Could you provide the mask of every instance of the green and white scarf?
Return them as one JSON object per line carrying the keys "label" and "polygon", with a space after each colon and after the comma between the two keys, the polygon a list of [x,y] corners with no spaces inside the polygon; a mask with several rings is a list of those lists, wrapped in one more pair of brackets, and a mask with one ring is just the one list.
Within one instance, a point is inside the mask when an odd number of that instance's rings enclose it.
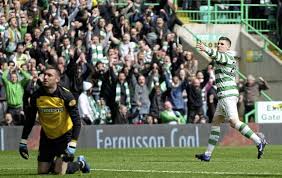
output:
{"label": "green and white scarf", "polygon": [[64,58],[65,59],[65,63],[66,65],[69,64],[70,60],[70,45],[65,48],[65,46],[62,51],[62,55]]}
{"label": "green and white scarf", "polygon": [[99,114],[98,107],[93,97],[91,96],[87,96],[88,101],[90,105],[92,112],[94,116],[94,120],[92,120],[92,122],[96,119],[100,118],[99,117]]}
{"label": "green and white scarf", "polygon": [[99,79],[98,80],[98,87],[99,93],[100,93],[102,85],[103,82]]}
{"label": "green and white scarf", "polygon": [[100,44],[94,45],[96,44],[92,44],[91,46],[92,50],[92,64],[94,65],[99,61],[100,61],[104,60],[103,49],[102,45]]}
{"label": "green and white scarf", "polygon": [[[131,108],[130,93],[129,87],[127,82],[124,83],[124,84],[126,92],[126,105],[128,108],[129,109]],[[116,90],[116,94],[115,101],[116,103],[120,103],[121,95],[121,87],[120,83],[117,83]]]}

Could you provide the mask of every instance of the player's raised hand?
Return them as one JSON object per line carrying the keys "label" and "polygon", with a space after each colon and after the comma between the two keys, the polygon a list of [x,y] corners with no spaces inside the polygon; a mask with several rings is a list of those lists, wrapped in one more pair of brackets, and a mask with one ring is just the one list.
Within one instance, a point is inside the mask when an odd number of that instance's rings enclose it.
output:
{"label": "player's raised hand", "polygon": [[199,42],[198,44],[197,42],[196,48],[197,48],[201,51],[205,51],[206,50],[206,46],[201,42]]}
{"label": "player's raised hand", "polygon": [[261,77],[257,78],[260,80],[258,81],[264,82],[265,80]]}
{"label": "player's raised hand", "polygon": [[22,158],[27,159],[29,158],[28,150],[27,145],[27,140],[23,139],[22,139],[19,145],[19,152]]}

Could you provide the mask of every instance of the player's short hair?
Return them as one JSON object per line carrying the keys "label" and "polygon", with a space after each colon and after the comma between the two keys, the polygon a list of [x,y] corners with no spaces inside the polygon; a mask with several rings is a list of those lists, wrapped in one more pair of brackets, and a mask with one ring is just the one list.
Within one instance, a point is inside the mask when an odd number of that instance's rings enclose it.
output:
{"label": "player's short hair", "polygon": [[230,47],[231,45],[231,40],[227,37],[225,37],[223,36],[219,38],[219,40],[223,40],[228,42]]}

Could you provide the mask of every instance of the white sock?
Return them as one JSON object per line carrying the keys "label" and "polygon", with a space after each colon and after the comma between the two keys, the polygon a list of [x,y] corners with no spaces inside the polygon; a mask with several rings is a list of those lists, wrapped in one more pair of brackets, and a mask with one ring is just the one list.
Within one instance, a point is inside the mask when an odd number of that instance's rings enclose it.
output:
{"label": "white sock", "polygon": [[252,141],[257,145],[261,143],[261,139],[257,136],[257,134],[252,131],[247,124],[244,123],[240,121],[235,124],[235,128],[243,135],[247,138],[252,139],[250,140],[254,140]]}

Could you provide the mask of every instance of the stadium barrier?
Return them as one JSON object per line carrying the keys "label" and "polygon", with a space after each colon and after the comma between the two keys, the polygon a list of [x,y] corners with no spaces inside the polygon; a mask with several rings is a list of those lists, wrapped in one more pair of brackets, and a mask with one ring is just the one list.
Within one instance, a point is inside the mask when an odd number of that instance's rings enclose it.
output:
{"label": "stadium barrier", "polygon": [[[207,4],[199,7],[199,10],[185,10],[180,7],[175,11],[181,19],[181,20],[186,21],[185,18],[187,18],[189,23],[194,23],[217,24],[241,24],[241,21],[244,20],[258,31],[261,33],[271,33],[275,32],[277,27],[276,24],[276,20],[277,4],[246,4],[243,2],[239,2],[236,4],[219,3],[211,4],[210,0],[209,0]],[[260,11],[260,17],[252,17],[251,14],[257,14],[252,11]],[[254,32],[253,29],[247,29],[248,32]],[[175,2],[176,4],[179,2]]]}
{"label": "stadium barrier", "polygon": [[[206,146],[208,139],[210,128],[210,124],[202,124],[172,125],[160,124],[158,125],[110,125],[84,126],[82,127],[78,145],[79,145],[79,148],[95,148],[99,149],[116,148],[149,148],[172,147],[183,147],[188,148],[195,147]],[[16,127],[0,127],[0,146],[1,150],[17,150],[22,130],[21,126]],[[220,138],[219,145],[226,146],[240,146],[253,144],[251,140],[246,139],[237,131],[233,129],[227,124],[222,124],[221,129],[222,133]],[[282,133],[281,124],[257,124],[253,123],[248,125],[256,132],[263,132],[268,140],[269,144],[282,144],[280,137]],[[28,145],[29,149],[38,149],[38,146],[40,134],[40,126],[35,126],[28,140]]]}

